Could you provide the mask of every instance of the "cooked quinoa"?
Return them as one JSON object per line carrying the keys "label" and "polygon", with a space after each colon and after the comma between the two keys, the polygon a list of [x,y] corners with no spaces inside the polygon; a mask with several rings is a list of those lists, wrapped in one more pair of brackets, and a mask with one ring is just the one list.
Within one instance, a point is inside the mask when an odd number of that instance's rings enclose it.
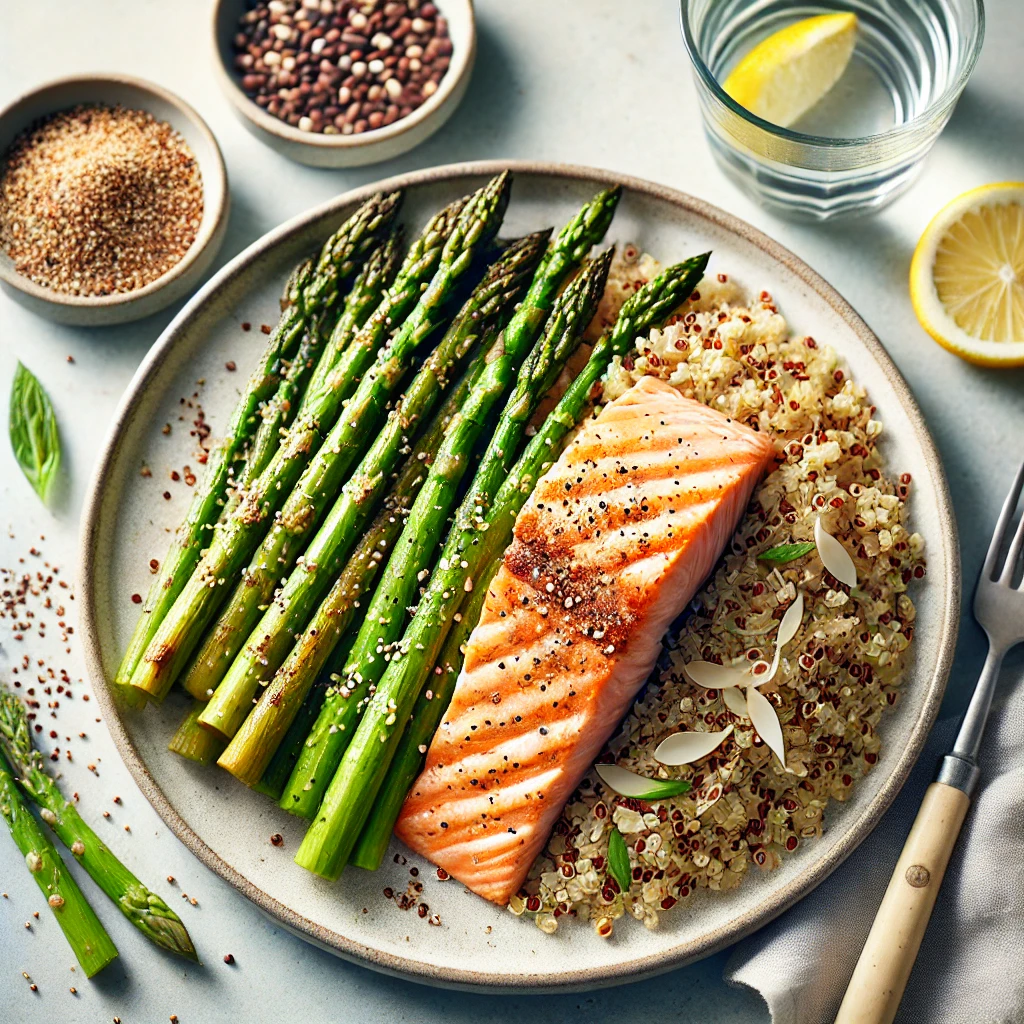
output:
{"label": "cooked quinoa", "polygon": [[[611,934],[613,920],[627,913],[655,929],[661,914],[699,888],[726,890],[738,886],[751,866],[770,871],[803,842],[819,836],[829,800],[845,800],[854,785],[878,760],[881,743],[876,729],[885,710],[895,704],[916,614],[907,586],[924,575],[923,539],[904,525],[911,478],[888,479],[876,445],[882,429],[863,388],[850,379],[836,354],[822,340],[792,335],[768,291],[751,299],[738,284],[721,274],[705,279],[671,324],[637,341],[635,354],[613,364],[605,378],[602,402],[621,395],[644,374],[655,374],[695,399],[774,437],[780,464],[763,481],[715,572],[668,640],[660,664],[601,758],[648,777],[689,779],[691,792],[655,804],[618,796],[591,772],[573,796],[523,890],[509,905],[514,914],[531,913],[540,929],[551,934],[564,914],[590,920],[600,935]],[[797,635],[785,646],[777,674],[759,689],[776,708],[785,738],[785,770],[745,717],[728,710],[721,690],[706,690],[686,679],[682,666],[703,659],[747,670],[771,661],[778,622],[800,590],[806,609]],[[812,541],[817,517],[854,558],[859,583],[852,591],[826,572],[816,551],[777,567],[757,557],[777,545]],[[654,260],[629,246],[615,264],[593,329],[612,323],[624,299],[660,269]],[[653,759],[656,746],[675,731],[721,731],[731,724],[735,730],[710,756],[670,769]],[[634,881],[623,895],[607,868],[608,837],[613,824],[625,837]]]}

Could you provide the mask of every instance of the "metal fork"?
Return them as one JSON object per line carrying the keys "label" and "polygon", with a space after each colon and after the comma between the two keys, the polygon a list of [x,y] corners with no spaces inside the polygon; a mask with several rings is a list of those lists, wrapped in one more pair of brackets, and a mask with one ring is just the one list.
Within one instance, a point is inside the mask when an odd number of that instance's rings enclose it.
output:
{"label": "metal fork", "polygon": [[936,900],[943,876],[979,778],[978,755],[1002,661],[1011,647],[1024,640],[1024,585],[1014,585],[1024,549],[1024,515],[1013,530],[1016,510],[1024,484],[1024,465],[1020,466],[1001,512],[975,592],[973,611],[989,640],[989,651],[951,753],[942,758],[936,780],[929,787],[896,866],[839,1011],[835,1024],[890,1024],[896,1014]]}

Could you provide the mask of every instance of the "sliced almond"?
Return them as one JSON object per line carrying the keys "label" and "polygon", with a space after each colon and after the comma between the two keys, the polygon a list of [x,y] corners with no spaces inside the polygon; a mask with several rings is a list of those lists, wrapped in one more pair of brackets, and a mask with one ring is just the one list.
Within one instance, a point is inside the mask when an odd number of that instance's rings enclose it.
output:
{"label": "sliced almond", "polygon": [[785,769],[785,753],[782,729],[774,706],[761,692],[751,685],[747,690],[747,708],[750,719],[759,736],[778,757]]}
{"label": "sliced almond", "polygon": [[730,687],[746,685],[749,681],[749,675],[729,666],[725,666],[710,662],[698,661],[683,666],[684,672],[695,684],[708,689],[724,689]]}
{"label": "sliced almond", "polygon": [[663,764],[674,766],[692,763],[712,753],[733,732],[733,726],[729,725],[725,730],[712,732],[702,732],[688,731],[680,732],[666,738],[655,750],[654,757]]}
{"label": "sliced almond", "polygon": [[745,693],[743,689],[736,687],[731,687],[722,690],[722,699],[728,710],[739,717],[748,718],[747,702]]}
{"label": "sliced almond", "polygon": [[687,792],[690,788],[690,783],[685,780],[673,780],[651,779],[614,765],[599,764],[594,766],[596,773],[612,790],[626,797],[647,800],[661,800]]}
{"label": "sliced almond", "polygon": [[814,533],[815,541],[821,561],[830,574],[844,584],[852,588],[857,586],[857,573],[852,558],[840,542],[827,532],[820,516],[815,521]]}
{"label": "sliced almond", "polygon": [[785,613],[779,625],[774,656],[769,670],[763,677],[759,677],[755,685],[761,685],[774,677],[778,670],[782,648],[793,639],[799,629],[804,609],[804,598],[802,592],[798,592],[797,596]]}

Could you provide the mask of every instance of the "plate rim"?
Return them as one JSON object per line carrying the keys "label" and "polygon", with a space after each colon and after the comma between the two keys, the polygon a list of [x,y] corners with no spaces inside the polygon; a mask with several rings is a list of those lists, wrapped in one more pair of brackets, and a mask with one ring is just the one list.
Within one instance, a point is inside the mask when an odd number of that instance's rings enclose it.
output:
{"label": "plate rim", "polygon": [[[352,189],[282,223],[245,248],[200,288],[152,345],[122,396],[95,465],[83,507],[78,552],[78,585],[81,593],[80,622],[87,670],[113,743],[140,790],[172,833],[203,863],[289,931],[319,947],[376,970],[426,984],[448,988],[498,992],[544,992],[603,987],[649,977],[702,959],[758,930],[813,890],[867,838],[905,783],[936,719],[952,664],[959,624],[961,569],[954,513],[941,457],[913,394],[880,340],[838,291],[791,251],[746,222],[705,201],[668,186],[608,170],[579,165],[527,160],[487,160],[447,164],[400,174]],[[462,177],[493,175],[507,168],[514,175],[543,175],[607,186],[614,184],[671,204],[745,240],[782,265],[811,289],[856,333],[888,379],[909,420],[935,485],[941,534],[931,543],[941,544],[949,569],[946,579],[931,584],[941,588],[941,626],[937,657],[920,714],[880,790],[828,855],[794,877],[760,905],[696,940],[681,942],[667,950],[600,967],[581,968],[552,975],[487,972],[436,965],[378,950],[316,923],[270,896],[219,856],[182,818],[155,781],[121,721],[121,709],[105,676],[97,633],[95,571],[104,482],[118,453],[123,429],[131,422],[133,408],[160,371],[178,337],[214,295],[258,257],[310,223],[362,201],[377,191],[416,187]]]}

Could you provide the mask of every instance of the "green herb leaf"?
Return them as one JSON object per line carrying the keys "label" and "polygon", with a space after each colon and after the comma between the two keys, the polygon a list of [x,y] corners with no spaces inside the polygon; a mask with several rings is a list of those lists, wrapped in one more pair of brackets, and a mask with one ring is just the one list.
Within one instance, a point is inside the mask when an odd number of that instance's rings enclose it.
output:
{"label": "green herb leaf", "polygon": [[624,895],[629,891],[632,879],[632,874],[628,852],[625,841],[618,829],[613,827],[609,837],[608,852],[608,864],[609,870]]}
{"label": "green herb leaf", "polygon": [[771,548],[762,553],[757,557],[761,560],[778,565],[787,563],[802,557],[815,550],[816,546],[814,542],[804,542],[798,543],[781,545]]}
{"label": "green herb leaf", "polygon": [[60,465],[61,451],[57,424],[49,397],[36,377],[19,360],[12,385],[9,413],[9,434],[14,454],[25,475],[41,498],[46,501]]}

